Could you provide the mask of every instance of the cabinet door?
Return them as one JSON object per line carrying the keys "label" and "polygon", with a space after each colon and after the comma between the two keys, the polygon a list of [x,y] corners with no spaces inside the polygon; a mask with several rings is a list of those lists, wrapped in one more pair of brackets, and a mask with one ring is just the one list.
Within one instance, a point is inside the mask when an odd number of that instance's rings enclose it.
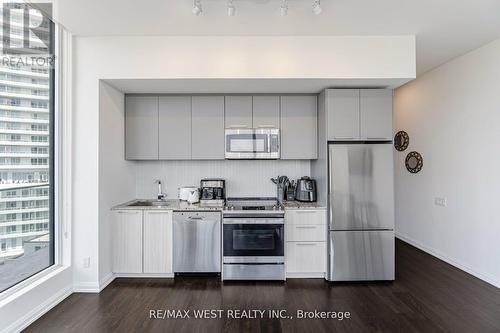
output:
{"label": "cabinet door", "polygon": [[285,217],[287,225],[289,224],[294,225],[326,225],[326,209],[308,209],[310,210],[303,209],[289,210],[287,209],[285,213]]}
{"label": "cabinet door", "polygon": [[317,273],[324,274],[326,270],[326,242],[286,242],[287,249],[286,254],[286,269],[287,273],[309,273],[307,274]]}
{"label": "cabinet door", "polygon": [[142,215],[142,211],[136,210],[124,210],[122,211],[116,211],[113,223],[113,272],[118,273],[142,273],[142,248],[143,242]]}
{"label": "cabinet door", "polygon": [[327,128],[328,140],[351,140],[360,138],[360,116],[359,93],[359,89],[331,89],[327,91]]}
{"label": "cabinet door", "polygon": [[192,96],[192,159],[224,159],[224,96]]}
{"label": "cabinet door", "polygon": [[317,96],[281,96],[281,159],[317,159]]}
{"label": "cabinet door", "polygon": [[225,128],[252,128],[252,96],[225,96]]}
{"label": "cabinet door", "polygon": [[153,160],[158,159],[158,97],[152,96],[126,96],[125,101],[125,157],[129,160]]}
{"label": "cabinet door", "polygon": [[159,159],[187,160],[191,158],[191,97],[187,96],[161,96],[159,99]]}
{"label": "cabinet door", "polygon": [[172,252],[173,248],[172,229],[172,211],[144,211],[144,218],[143,258],[144,262],[143,269],[144,273],[172,273]]}
{"label": "cabinet door", "polygon": [[360,92],[360,116],[361,138],[368,140],[391,140],[393,133],[393,91],[386,89],[362,89]]}
{"label": "cabinet door", "polygon": [[279,96],[253,96],[253,127],[256,128],[280,128],[280,105]]}

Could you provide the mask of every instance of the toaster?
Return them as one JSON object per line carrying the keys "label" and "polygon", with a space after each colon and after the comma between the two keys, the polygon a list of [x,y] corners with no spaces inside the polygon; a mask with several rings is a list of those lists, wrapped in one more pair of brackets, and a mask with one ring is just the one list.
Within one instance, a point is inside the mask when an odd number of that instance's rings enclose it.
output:
{"label": "toaster", "polygon": [[316,181],[309,177],[303,177],[297,180],[296,190],[295,195],[295,200],[303,202],[317,202],[317,192]]}

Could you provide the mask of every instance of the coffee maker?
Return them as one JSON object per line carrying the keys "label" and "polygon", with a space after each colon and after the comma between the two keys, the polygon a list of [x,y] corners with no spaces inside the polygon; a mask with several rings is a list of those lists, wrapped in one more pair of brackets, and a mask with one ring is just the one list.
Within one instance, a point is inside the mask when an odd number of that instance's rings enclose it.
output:
{"label": "coffee maker", "polygon": [[225,179],[201,179],[200,184],[201,194],[200,205],[221,206],[225,204]]}

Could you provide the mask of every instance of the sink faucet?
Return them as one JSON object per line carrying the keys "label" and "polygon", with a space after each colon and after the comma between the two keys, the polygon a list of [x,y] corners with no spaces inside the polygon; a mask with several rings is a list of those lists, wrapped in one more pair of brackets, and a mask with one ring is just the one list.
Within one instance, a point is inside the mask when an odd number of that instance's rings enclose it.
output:
{"label": "sink faucet", "polygon": [[157,199],[159,200],[163,200],[165,199],[165,195],[162,190],[162,185],[161,180],[155,180],[155,183],[159,184],[158,185],[158,190]]}

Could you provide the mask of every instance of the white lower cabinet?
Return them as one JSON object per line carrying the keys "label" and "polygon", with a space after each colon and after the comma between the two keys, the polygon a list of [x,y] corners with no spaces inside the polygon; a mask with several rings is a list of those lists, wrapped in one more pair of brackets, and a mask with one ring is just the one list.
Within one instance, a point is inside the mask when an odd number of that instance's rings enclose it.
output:
{"label": "white lower cabinet", "polygon": [[311,277],[324,278],[326,270],[326,253],[327,249],[326,244],[327,237],[326,222],[326,209],[297,209],[295,210],[287,210],[285,214],[286,250],[285,252],[287,277],[291,278],[306,277]]}
{"label": "white lower cabinet", "polygon": [[287,242],[286,259],[286,264],[287,276],[292,277],[292,276],[301,277],[299,276],[308,277],[324,277],[326,269],[325,264],[326,242]]}
{"label": "white lower cabinet", "polygon": [[172,246],[173,242],[172,237],[172,211],[144,211],[143,240],[143,273],[172,273],[172,254],[173,250]]}
{"label": "white lower cabinet", "polygon": [[142,268],[143,264],[142,259],[142,255],[143,237],[142,232],[143,220],[142,211],[138,210],[124,210],[115,212],[115,217],[113,221],[113,272],[118,273],[142,273]]}
{"label": "white lower cabinet", "polygon": [[113,223],[113,272],[120,274],[172,274],[172,211],[124,210],[119,210],[115,212],[115,217]]}

